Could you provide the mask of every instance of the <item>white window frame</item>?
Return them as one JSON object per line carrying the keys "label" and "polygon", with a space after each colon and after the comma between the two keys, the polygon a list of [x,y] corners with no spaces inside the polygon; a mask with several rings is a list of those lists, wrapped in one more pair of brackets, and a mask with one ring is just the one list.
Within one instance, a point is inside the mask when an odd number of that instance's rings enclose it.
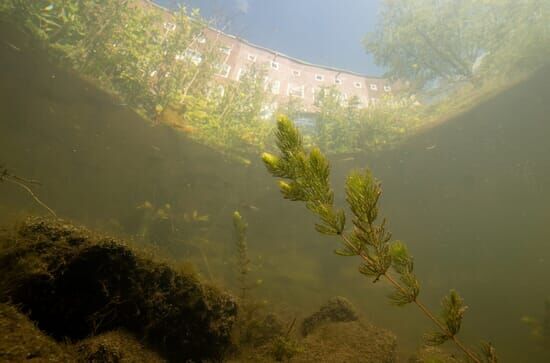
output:
{"label": "white window frame", "polygon": [[354,81],[354,87],[359,89],[363,88],[362,86],[364,85],[360,82],[356,81],[355,83]]}
{"label": "white window frame", "polygon": [[311,90],[312,90],[312,94],[313,102],[315,103],[317,99],[317,95],[321,92],[322,88],[318,87],[312,87]]}
{"label": "white window frame", "polygon": [[271,119],[277,109],[278,105],[277,102],[272,102],[274,103],[269,103],[262,105],[260,112],[260,118],[264,120],[266,120]]}
{"label": "white window frame", "polygon": [[220,63],[219,68],[220,68],[217,73],[217,75],[223,78],[228,78],[231,71],[231,66],[225,63],[221,64]]}
{"label": "white window frame", "polygon": [[301,71],[299,70],[294,69],[293,71],[292,69],[292,72],[293,76],[300,77],[301,75]]}
{"label": "white window frame", "polygon": [[264,91],[268,91],[268,90],[270,87],[270,78],[266,76],[265,76],[263,80]]}
{"label": "white window frame", "polygon": [[[294,85],[289,83],[287,87],[287,96],[292,97],[290,96],[294,97],[305,98],[305,87],[304,85],[298,86],[300,85]],[[300,89],[300,94],[296,95],[297,94],[291,94],[291,90],[293,93],[296,89]]]}
{"label": "white window frame", "polygon": [[335,78],[335,84],[337,85],[341,85],[343,84],[343,80],[340,78]]}
{"label": "white window frame", "polygon": [[280,94],[281,82],[280,80],[273,80],[275,81],[271,82],[271,93],[277,95],[279,95]]}
{"label": "white window frame", "polygon": [[370,90],[377,91],[378,91],[378,87],[377,84],[375,84],[371,83],[370,86]]}
{"label": "white window frame", "polygon": [[175,31],[176,29],[176,24],[174,23],[168,22],[164,22],[164,29],[168,31]]}
{"label": "white window frame", "polygon": [[316,74],[315,76],[315,80],[319,82],[323,82],[325,80],[325,76],[320,74]]}
{"label": "white window frame", "polygon": [[271,68],[278,71],[279,69],[280,71],[280,65],[279,63],[275,61],[271,61]]}
{"label": "white window frame", "polygon": [[205,44],[207,40],[205,36],[203,35],[205,34],[202,34],[198,36],[197,41],[197,42],[201,44]]}
{"label": "white window frame", "polygon": [[197,66],[198,65],[202,62],[203,58],[201,53],[195,50],[191,49],[188,49],[184,51],[184,52],[176,54],[175,59],[179,61],[185,60],[186,59],[188,60]]}
{"label": "white window frame", "polygon": [[249,53],[247,57],[248,61],[255,62],[257,61],[257,56],[253,54],[251,54]]}
{"label": "white window frame", "polygon": [[384,86],[384,91],[387,92],[391,92],[392,88],[391,90],[391,86],[387,85]]}
{"label": "white window frame", "polygon": [[240,68],[239,69],[239,70],[237,74],[237,81],[240,81],[243,75],[245,75],[247,73],[246,69]]}
{"label": "white window frame", "polygon": [[232,51],[232,47],[230,46],[222,46],[218,48],[220,49],[220,51],[224,54],[229,56],[230,55]]}
{"label": "white window frame", "polygon": [[347,93],[341,93],[340,97],[339,98],[340,105],[345,107],[347,104],[349,98]]}

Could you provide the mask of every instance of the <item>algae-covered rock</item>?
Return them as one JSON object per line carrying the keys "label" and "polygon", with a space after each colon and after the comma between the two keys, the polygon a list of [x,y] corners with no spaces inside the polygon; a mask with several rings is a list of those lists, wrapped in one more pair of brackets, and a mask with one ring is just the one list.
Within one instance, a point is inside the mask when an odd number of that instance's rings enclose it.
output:
{"label": "algae-covered rock", "polygon": [[238,335],[239,337],[239,345],[251,345],[257,347],[270,342],[278,336],[283,334],[284,327],[282,321],[278,316],[272,313],[264,315],[257,314],[257,316],[248,317],[248,319],[237,324],[241,330]]}
{"label": "algae-covered rock", "polygon": [[370,363],[395,363],[397,360],[397,341],[395,335],[386,330],[378,328],[366,322],[360,321],[350,321],[346,322],[327,322],[320,325],[301,341],[302,351],[293,358],[292,362],[301,363],[307,363],[330,362],[339,363],[343,362]]}
{"label": "algae-covered rock", "polygon": [[319,325],[325,322],[339,322],[356,321],[359,317],[355,307],[345,297],[336,297],[331,299],[316,312],[305,319],[302,324],[302,334],[305,336],[311,332]]}
{"label": "algae-covered rock", "polygon": [[66,222],[31,218],[18,227],[15,233],[0,236],[0,252],[1,298],[15,303],[38,324],[39,328],[58,339],[68,338],[76,340],[97,334],[122,328],[130,332],[160,353],[165,358],[172,361],[220,359],[230,343],[230,335],[236,312],[236,305],[232,297],[213,288],[202,284],[194,275],[176,271],[167,264],[156,262],[137,253],[122,242],[111,238],[98,236],[85,229],[76,227]]}
{"label": "algae-covered rock", "polygon": [[146,349],[129,333],[122,331],[114,331],[99,335],[94,337],[88,338],[76,344],[76,350],[79,356],[79,362],[96,363],[139,363],[143,362],[154,363],[159,363],[166,362],[155,353]]}
{"label": "algae-covered rock", "polygon": [[23,314],[14,307],[6,304],[0,304],[0,362],[77,362],[76,355],[70,346],[57,342],[43,333]]}
{"label": "algae-covered rock", "polygon": [[295,334],[290,330],[283,330],[266,344],[256,347],[249,347],[231,362],[264,362],[289,361],[293,363],[343,363],[395,363],[397,359],[397,340],[395,335],[387,330],[379,328],[359,317],[357,311],[347,299],[339,297],[330,300],[315,313],[305,319],[302,330],[306,327],[307,335]]}

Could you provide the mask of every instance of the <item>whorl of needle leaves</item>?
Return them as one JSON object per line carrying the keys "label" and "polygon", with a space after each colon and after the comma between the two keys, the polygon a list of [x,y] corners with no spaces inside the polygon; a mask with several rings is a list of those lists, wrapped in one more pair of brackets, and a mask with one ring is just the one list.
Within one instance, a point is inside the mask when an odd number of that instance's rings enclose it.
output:
{"label": "whorl of needle leaves", "polygon": [[279,181],[280,190],[285,198],[295,201],[305,201],[307,207],[321,219],[316,225],[317,231],[326,235],[341,235],[343,246],[334,253],[343,256],[361,256],[363,261],[359,271],[377,281],[381,276],[385,275],[393,264],[394,269],[400,276],[403,286],[391,295],[391,300],[399,306],[415,301],[419,291],[419,284],[413,272],[413,263],[404,244],[400,242],[391,242],[391,235],[385,228],[385,219],[379,224],[375,223],[378,217],[378,204],[382,191],[380,182],[374,178],[369,170],[352,172],[348,177],[346,183],[346,198],[353,215],[353,228],[348,234],[344,231],[346,219],[344,211],[334,206],[334,194],[329,182],[330,168],[328,161],[318,148],[313,148],[309,153],[305,150],[299,131],[287,117],[280,116],[277,123],[276,144],[280,151],[279,156],[267,153],[262,154],[262,158],[269,172],[274,176],[286,179]]}
{"label": "whorl of needle leaves", "polygon": [[[459,332],[466,307],[461,297],[453,290],[442,301],[442,312],[440,318],[435,317],[426,307],[417,300],[420,290],[420,284],[414,273],[414,261],[404,243],[391,240],[391,233],[386,230],[386,219],[378,223],[378,204],[382,191],[380,182],[374,178],[370,170],[351,172],[346,181],[346,199],[353,215],[353,227],[350,232],[345,230],[346,217],[344,211],[334,206],[334,194],[329,182],[330,168],[328,161],[318,148],[312,148],[309,152],[305,150],[300,132],[286,116],[279,116],[277,121],[276,142],[280,155],[262,153],[262,159],[269,172],[276,177],[283,178],[279,182],[280,191],[286,199],[305,202],[308,209],[320,218],[320,222],[316,223],[316,230],[323,234],[340,236],[343,247],[335,251],[340,256],[359,256],[363,261],[359,269],[361,273],[372,278],[375,283],[383,276],[395,289],[389,297],[394,304],[400,306],[414,302],[439,328],[438,332],[427,335],[428,344],[438,345],[452,339],[474,362],[481,362],[478,356],[460,343],[455,337]],[[493,346],[486,344],[482,351],[488,362],[497,362]],[[399,281],[393,277],[393,272],[399,276]]]}
{"label": "whorl of needle leaves", "polygon": [[277,122],[276,143],[281,153],[280,157],[267,153],[262,154],[262,158],[270,173],[277,177],[284,178],[289,181],[279,181],[279,186],[284,198],[294,201],[305,201],[308,209],[320,217],[321,222],[316,224],[316,229],[321,233],[331,235],[342,235],[345,224],[345,215],[343,210],[334,207],[334,195],[329,182],[330,170],[329,163],[318,148],[313,148],[308,154],[304,149],[302,137],[297,129],[288,118],[280,116]]}
{"label": "whorl of needle leaves", "polygon": [[445,323],[447,329],[447,333],[435,332],[426,334],[426,340],[427,344],[436,346],[442,344],[454,336],[459,332],[464,314],[467,308],[463,300],[455,290],[451,290],[448,296],[444,297],[442,301],[442,305],[443,309],[441,314],[441,318]]}

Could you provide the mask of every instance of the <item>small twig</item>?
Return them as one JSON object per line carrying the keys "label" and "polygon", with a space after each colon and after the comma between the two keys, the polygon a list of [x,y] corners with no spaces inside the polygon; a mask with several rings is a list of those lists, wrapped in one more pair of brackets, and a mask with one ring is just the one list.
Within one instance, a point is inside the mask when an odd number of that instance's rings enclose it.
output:
{"label": "small twig", "polygon": [[57,218],[57,214],[49,207],[38,198],[28,186],[21,182],[15,179],[10,178],[6,179],[6,180],[13,183],[18,185],[22,188],[26,190],[37,203],[43,207],[51,214],[56,218]]}
{"label": "small twig", "polygon": [[292,331],[297,319],[296,318],[295,316],[294,318],[290,325],[289,326],[289,327],[285,335],[285,336],[287,339]]}
{"label": "small twig", "polygon": [[199,245],[198,249],[200,253],[207,271],[209,277],[211,281],[215,281],[214,280],[210,267],[210,263],[209,265],[208,259],[202,248]]}
{"label": "small twig", "polygon": [[26,179],[10,174],[6,168],[2,168],[0,171],[0,182],[7,181],[17,185],[25,190],[35,201],[37,203],[47,210],[51,215],[57,218],[57,214],[49,207],[45,203],[41,201],[26,183],[36,185],[40,185],[40,182],[35,180]]}
{"label": "small twig", "polygon": [[40,181],[32,179],[27,179],[13,175],[7,175],[11,178],[20,182],[29,184],[38,185],[38,186],[42,185]]}

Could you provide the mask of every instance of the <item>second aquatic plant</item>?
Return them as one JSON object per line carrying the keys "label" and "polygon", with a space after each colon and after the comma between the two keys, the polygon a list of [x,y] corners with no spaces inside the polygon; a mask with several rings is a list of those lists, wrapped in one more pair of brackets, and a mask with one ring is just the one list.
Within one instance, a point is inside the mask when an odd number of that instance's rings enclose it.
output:
{"label": "second aquatic plant", "polygon": [[471,361],[480,362],[497,363],[496,351],[490,343],[483,343],[480,355],[464,344],[457,336],[460,330],[464,314],[467,308],[459,294],[453,290],[442,300],[442,311],[439,318],[419,300],[420,284],[414,271],[414,262],[405,244],[399,241],[393,241],[391,234],[386,227],[386,219],[379,219],[378,203],[382,192],[381,184],[368,169],[361,171],[353,171],[348,177],[346,183],[346,199],[352,213],[352,229],[346,230],[346,214],[344,210],[336,207],[334,201],[334,193],[329,182],[330,164],[319,148],[305,149],[301,134],[288,117],[280,116],[277,121],[276,144],[280,152],[279,156],[264,152],[262,159],[269,172],[274,176],[280,178],[279,187],[285,199],[305,202],[307,209],[319,217],[319,222],[315,226],[318,233],[340,237],[342,246],[335,253],[342,256],[358,256],[361,260],[359,272],[377,282],[385,279],[394,289],[389,299],[397,306],[414,304],[434,323],[437,329],[426,336],[426,342],[431,345],[439,345],[451,340]]}

